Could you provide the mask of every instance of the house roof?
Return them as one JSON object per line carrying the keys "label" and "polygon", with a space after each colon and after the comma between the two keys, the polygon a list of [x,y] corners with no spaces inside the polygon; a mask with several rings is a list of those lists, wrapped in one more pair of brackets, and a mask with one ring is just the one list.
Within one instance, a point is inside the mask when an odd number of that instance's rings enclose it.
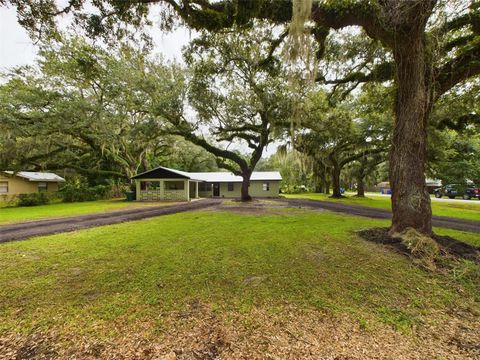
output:
{"label": "house roof", "polygon": [[[229,172],[186,172],[168,168],[160,166],[160,167],[138,174],[132,178],[136,179],[145,178],[170,178],[174,177],[181,178],[187,178],[192,180],[208,182],[242,182],[242,177]],[[278,181],[283,179],[278,171],[270,171],[268,172],[253,172],[250,180],[255,181]]]}
{"label": "house roof", "polygon": [[138,174],[132,177],[133,179],[138,178],[136,179],[146,178],[150,179],[161,178],[180,178],[193,179],[189,173],[165,167],[160,166],[158,167]]}
{"label": "house roof", "polygon": [[[190,173],[193,178],[201,180],[207,182],[242,182],[242,177],[234,174],[230,172],[196,172]],[[271,171],[267,172],[253,172],[250,179],[252,181],[271,181],[282,180],[282,177],[278,171]]]}
{"label": "house roof", "polygon": [[13,171],[4,171],[4,173],[5,173],[18,176],[33,182],[61,182],[65,181],[65,179],[53,173],[47,172],[34,172],[22,171],[14,173]]}

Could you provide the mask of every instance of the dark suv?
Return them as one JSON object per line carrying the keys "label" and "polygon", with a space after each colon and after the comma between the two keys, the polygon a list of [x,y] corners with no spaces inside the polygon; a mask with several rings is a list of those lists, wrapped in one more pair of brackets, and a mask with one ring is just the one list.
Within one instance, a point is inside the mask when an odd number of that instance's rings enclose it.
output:
{"label": "dark suv", "polygon": [[446,196],[453,200],[456,197],[463,197],[463,199],[468,200],[472,198],[480,198],[480,188],[476,188],[470,185],[453,184],[449,184],[439,188],[435,189],[434,192],[436,198],[441,198],[442,196]]}

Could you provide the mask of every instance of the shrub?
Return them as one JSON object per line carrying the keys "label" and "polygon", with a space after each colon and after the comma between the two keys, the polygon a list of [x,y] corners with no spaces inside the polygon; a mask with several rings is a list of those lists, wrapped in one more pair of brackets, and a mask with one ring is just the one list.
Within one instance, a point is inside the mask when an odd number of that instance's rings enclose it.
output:
{"label": "shrub", "polygon": [[83,182],[79,179],[75,179],[65,183],[60,190],[59,193],[62,198],[63,202],[76,202],[91,201],[111,198],[112,192],[110,186],[106,185],[98,185],[91,187],[88,186]]}
{"label": "shrub", "polygon": [[281,189],[281,193],[292,194],[305,193],[309,191],[309,190],[306,186],[302,185],[298,185],[284,184]]}
{"label": "shrub", "polygon": [[91,200],[103,199],[107,199],[112,197],[112,190],[110,186],[106,185],[97,185],[95,186],[88,189],[88,190],[90,194],[89,194],[93,199]]}
{"label": "shrub", "polygon": [[119,180],[109,180],[108,182],[108,186],[110,189],[110,197],[115,198],[119,198],[124,196],[126,191],[135,191],[135,184],[128,185]]}
{"label": "shrub", "polygon": [[50,201],[50,197],[47,193],[39,192],[40,193],[35,193],[19,194],[17,198],[17,205],[20,206],[32,206],[48,204]]}

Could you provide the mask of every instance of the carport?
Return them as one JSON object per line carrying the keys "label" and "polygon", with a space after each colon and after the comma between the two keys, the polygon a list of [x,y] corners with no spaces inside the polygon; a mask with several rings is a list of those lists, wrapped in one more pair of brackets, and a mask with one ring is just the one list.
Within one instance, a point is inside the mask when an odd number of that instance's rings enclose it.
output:
{"label": "carport", "polygon": [[199,197],[199,189],[198,184],[201,180],[192,178],[189,173],[163,167],[159,167],[152,170],[138,174],[132,178],[136,183],[136,188],[137,200],[142,201],[188,201]]}

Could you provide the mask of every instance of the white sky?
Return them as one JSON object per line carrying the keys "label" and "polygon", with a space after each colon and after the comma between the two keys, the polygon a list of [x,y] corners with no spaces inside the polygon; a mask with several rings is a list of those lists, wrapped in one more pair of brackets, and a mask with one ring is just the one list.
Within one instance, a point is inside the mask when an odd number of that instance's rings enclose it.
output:
{"label": "white sky", "polygon": [[11,67],[33,63],[36,53],[36,49],[25,30],[18,24],[16,17],[16,11],[13,9],[9,9],[4,7],[0,7],[0,71],[4,71]]}
{"label": "white sky", "polygon": [[[18,24],[16,16],[16,10],[12,8],[0,7],[0,72],[4,72],[14,67],[33,64],[36,56],[37,48],[33,43],[24,29]],[[163,33],[157,26],[152,29],[151,34],[154,44],[154,53],[161,54],[168,60],[176,60],[181,61],[182,57],[181,53],[182,49],[190,40],[195,34],[184,28],[180,28],[170,33]],[[274,154],[277,148],[276,144],[272,144],[265,150],[264,157]],[[159,17],[153,14],[152,18],[155,25],[155,19]]]}
{"label": "white sky", "polygon": [[[29,37],[26,31],[17,23],[16,12],[13,8],[0,7],[0,71],[4,71],[10,68],[33,63],[35,59],[37,49]],[[162,53],[167,60],[181,60],[181,51],[183,46],[187,45],[192,36],[189,30],[184,28],[180,28],[170,33],[164,33],[157,28],[151,30],[151,35],[155,44],[155,53]]]}

